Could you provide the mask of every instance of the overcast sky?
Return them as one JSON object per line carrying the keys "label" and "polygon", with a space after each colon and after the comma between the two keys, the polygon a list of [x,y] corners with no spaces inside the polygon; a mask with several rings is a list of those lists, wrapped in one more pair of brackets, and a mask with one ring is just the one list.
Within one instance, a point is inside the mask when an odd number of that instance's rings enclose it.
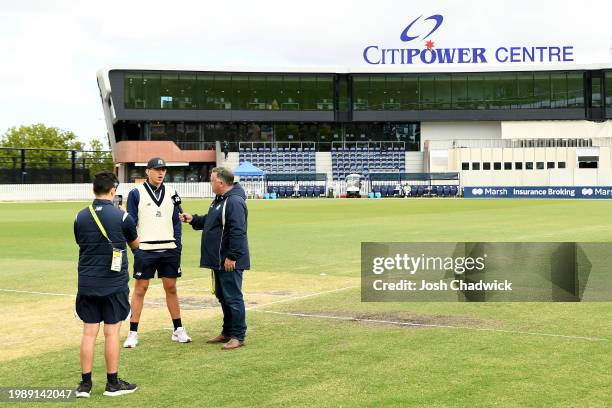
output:
{"label": "overcast sky", "polygon": [[[581,2],[526,0],[498,1],[483,0],[447,1],[349,1],[311,0],[307,2],[284,1],[152,1],[106,0],[102,2],[50,0],[1,0],[0,5],[0,52],[2,63],[0,70],[0,133],[12,126],[39,122],[73,131],[84,141],[94,138],[106,139],[106,133],[95,75],[98,68],[113,64],[142,64],[274,67],[337,66],[362,69],[367,66],[362,57],[364,46],[407,47],[398,39],[402,30],[418,16],[444,15],[444,23],[432,37],[438,47],[497,47],[502,46],[573,45],[576,63],[606,63],[612,66],[612,1],[585,1]],[[373,73],[382,68],[369,65]]]}

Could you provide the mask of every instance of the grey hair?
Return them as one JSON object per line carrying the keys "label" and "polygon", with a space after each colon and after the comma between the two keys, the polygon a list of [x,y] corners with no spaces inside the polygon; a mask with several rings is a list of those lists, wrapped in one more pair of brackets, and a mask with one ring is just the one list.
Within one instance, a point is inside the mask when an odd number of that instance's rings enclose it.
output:
{"label": "grey hair", "polygon": [[218,178],[225,184],[230,186],[233,184],[234,180],[234,176],[233,172],[229,169],[224,167],[216,167],[212,169],[212,172],[216,173]]}

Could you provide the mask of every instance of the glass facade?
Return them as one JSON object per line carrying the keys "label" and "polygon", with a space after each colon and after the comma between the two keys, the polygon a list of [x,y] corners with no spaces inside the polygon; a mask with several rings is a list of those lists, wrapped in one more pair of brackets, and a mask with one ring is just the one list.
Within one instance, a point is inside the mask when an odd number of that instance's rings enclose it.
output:
{"label": "glass facade", "polygon": [[[293,114],[274,115],[266,114],[270,121],[253,121],[254,114],[247,113],[248,121],[215,122],[219,119],[203,119],[207,115],[178,114],[182,121],[138,119],[119,121],[114,125],[117,140],[169,140],[186,150],[214,150],[216,141],[229,141],[231,150],[237,150],[239,142],[317,143],[317,150],[330,150],[333,143],[400,142],[409,150],[418,151],[420,147],[420,123],[402,123],[415,118],[413,114],[402,120],[402,114],[387,115],[386,111],[436,111],[499,110],[500,116],[506,113],[501,110],[558,109],[557,113],[542,111],[542,115],[564,116],[562,109],[583,109],[588,119],[597,118],[597,109],[584,109],[587,100],[596,108],[612,108],[612,71],[599,71],[540,71],[528,72],[336,74],[192,72],[166,71],[122,71],[118,80],[124,84],[124,107],[129,109],[242,111],[300,111]],[[306,117],[325,117],[322,122],[300,119],[302,111],[330,112],[334,115],[302,115]],[[381,111],[381,114],[353,114],[361,111]],[[466,113],[470,120],[479,117],[479,112]],[[454,112],[443,112],[443,116],[462,117]],[[537,168],[537,164],[522,163],[526,169]],[[379,121],[360,121],[367,117],[380,117]],[[173,117],[167,113],[154,118]],[[520,113],[511,113],[512,117],[521,117]],[[524,112],[532,117],[535,112]]]}
{"label": "glass facade", "polygon": [[605,91],[606,107],[608,108],[612,108],[612,72],[606,72],[604,77],[605,87]]}
{"label": "glass facade", "polygon": [[334,76],[330,74],[295,74],[199,73],[166,72],[158,73],[146,72],[126,72],[124,76],[124,91],[125,109],[193,109],[216,110],[276,110],[333,111],[334,92],[333,88]]}
{"label": "glass facade", "polygon": [[145,140],[165,140],[174,141],[182,150],[200,150],[215,149],[215,141],[228,142],[231,150],[237,150],[239,142],[259,142],[284,143],[288,142],[317,143],[317,150],[330,150],[332,143],[375,142],[401,142],[407,150],[418,151],[420,147],[420,125],[416,123],[282,123],[256,122],[245,123],[229,122],[203,123],[177,122],[148,122],[143,124],[145,131]]}
{"label": "glass facade", "polygon": [[424,74],[367,74],[353,76],[353,110],[385,111],[390,110],[450,110],[473,109],[480,110],[513,109],[568,108],[584,108],[584,81],[582,72],[573,72],[555,71],[551,72],[476,73]]}
{"label": "glass facade", "polygon": [[418,151],[420,148],[420,128],[419,124],[413,123],[356,123],[345,125],[345,142],[400,142],[405,143],[406,150],[413,151]]}
{"label": "glass facade", "polygon": [[[129,109],[169,109],[299,111],[337,111],[442,110],[548,109],[583,108],[585,103],[585,83],[583,71],[558,71],[410,74],[353,74],[349,75],[319,74],[217,73],[208,72],[146,71],[126,71],[123,76],[124,86],[124,106]],[[605,72],[603,78],[594,80],[592,88],[594,106],[612,107],[612,72]]]}

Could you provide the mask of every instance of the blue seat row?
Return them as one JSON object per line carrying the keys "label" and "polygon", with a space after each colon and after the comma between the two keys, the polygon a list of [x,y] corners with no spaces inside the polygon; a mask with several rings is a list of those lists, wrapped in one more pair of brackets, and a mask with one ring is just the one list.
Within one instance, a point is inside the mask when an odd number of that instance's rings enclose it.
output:
{"label": "blue seat row", "polygon": [[[325,185],[300,185],[297,194],[300,197],[317,197],[325,194]],[[271,186],[269,185],[267,189],[267,193],[275,193],[279,197],[289,197],[294,196],[295,190],[293,185],[275,185]]]}
{"label": "blue seat row", "polygon": [[[438,197],[451,197],[456,196],[460,193],[457,185],[435,185],[431,186],[425,185],[411,185],[408,195],[412,197],[437,196]],[[378,196],[377,192],[382,197],[406,196],[404,187],[398,188],[398,184],[380,184],[372,186],[372,193]]]}

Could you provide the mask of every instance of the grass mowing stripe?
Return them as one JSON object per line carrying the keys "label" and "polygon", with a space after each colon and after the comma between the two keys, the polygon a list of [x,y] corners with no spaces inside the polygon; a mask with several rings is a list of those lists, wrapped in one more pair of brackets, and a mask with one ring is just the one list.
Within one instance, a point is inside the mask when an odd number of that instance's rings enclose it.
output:
{"label": "grass mowing stripe", "polygon": [[376,323],[403,326],[409,326],[435,328],[448,329],[457,329],[483,331],[528,335],[554,337],[569,339],[610,342],[610,339],[591,337],[577,336],[557,334],[520,331],[509,330],[488,328],[483,328],[463,326],[441,325],[420,323],[404,322],[374,319],[368,319],[353,317],[326,315],[300,313],[284,312],[259,310],[254,310],[258,312],[296,317],[315,318],[322,319],[339,320],[353,322]]}
{"label": "grass mowing stripe", "polygon": [[328,294],[334,293],[350,289],[356,288],[358,286],[348,286],[350,287],[345,287],[331,290],[327,291],[319,292],[302,296],[292,297],[275,301],[246,308],[248,310],[252,310],[276,304],[294,301],[323,295]]}
{"label": "grass mowing stripe", "polygon": [[26,291],[22,290],[4,289],[0,288],[0,291],[5,292],[17,293],[30,294],[37,295],[58,296],[68,296],[73,297],[77,295],[75,294],[53,293],[46,292]]}

